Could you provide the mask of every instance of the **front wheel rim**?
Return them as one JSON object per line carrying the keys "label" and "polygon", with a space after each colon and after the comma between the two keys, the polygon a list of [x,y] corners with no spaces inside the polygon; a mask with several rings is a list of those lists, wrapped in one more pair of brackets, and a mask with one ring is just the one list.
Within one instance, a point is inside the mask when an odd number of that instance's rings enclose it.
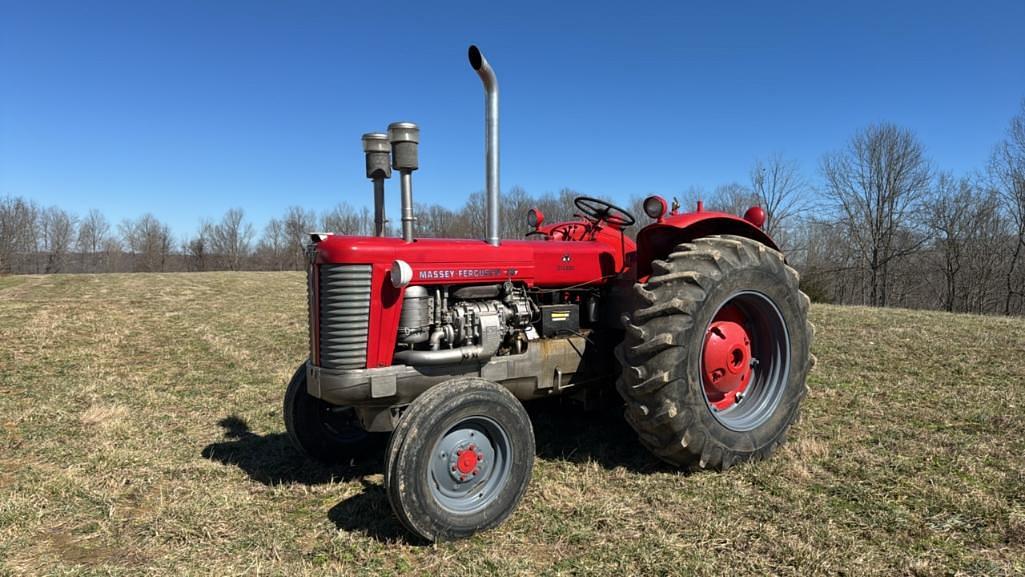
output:
{"label": "front wheel rim", "polygon": [[495,501],[510,479],[512,457],[509,436],[498,422],[487,417],[477,416],[461,420],[447,430],[433,447],[428,470],[430,493],[440,507],[452,513],[468,514],[480,511]]}
{"label": "front wheel rim", "polygon": [[789,378],[790,362],[790,339],[786,324],[779,309],[767,295],[756,291],[742,291],[730,295],[718,308],[704,331],[699,371],[705,401],[713,417],[726,428],[736,431],[749,431],[760,426],[770,419],[779,407]]}

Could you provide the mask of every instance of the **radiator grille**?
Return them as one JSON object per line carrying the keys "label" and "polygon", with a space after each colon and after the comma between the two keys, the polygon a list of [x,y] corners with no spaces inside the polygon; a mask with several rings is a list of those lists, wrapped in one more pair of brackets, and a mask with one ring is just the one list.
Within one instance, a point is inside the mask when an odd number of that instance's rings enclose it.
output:
{"label": "radiator grille", "polygon": [[357,369],[365,368],[367,348],[371,293],[371,265],[319,265],[318,305],[319,347],[319,365],[324,368],[336,370]]}

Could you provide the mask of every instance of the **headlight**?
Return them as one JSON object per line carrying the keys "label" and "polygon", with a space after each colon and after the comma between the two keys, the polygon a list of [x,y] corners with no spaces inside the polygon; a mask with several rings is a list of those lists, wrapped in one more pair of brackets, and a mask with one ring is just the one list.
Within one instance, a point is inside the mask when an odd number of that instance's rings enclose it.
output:
{"label": "headlight", "polygon": [[532,228],[536,228],[540,226],[544,221],[544,215],[538,208],[533,208],[528,211],[527,218],[528,225]]}
{"label": "headlight", "polygon": [[645,199],[643,203],[643,211],[651,218],[657,220],[662,218],[667,209],[667,201],[660,196],[654,195]]}
{"label": "headlight", "polygon": [[409,284],[413,277],[413,272],[410,265],[406,262],[402,260],[395,260],[390,271],[390,279],[393,285],[397,288],[401,288]]}

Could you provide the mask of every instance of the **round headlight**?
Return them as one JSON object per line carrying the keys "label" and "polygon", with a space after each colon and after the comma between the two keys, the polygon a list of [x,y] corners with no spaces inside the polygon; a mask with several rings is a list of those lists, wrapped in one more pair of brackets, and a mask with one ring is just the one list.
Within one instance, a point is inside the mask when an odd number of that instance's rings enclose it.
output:
{"label": "round headlight", "polygon": [[393,285],[397,288],[401,288],[409,284],[413,277],[413,272],[410,265],[406,262],[402,260],[395,260],[390,271],[390,279]]}
{"label": "round headlight", "polygon": [[544,221],[544,215],[538,208],[533,208],[528,211],[527,217],[528,225],[532,228],[536,228],[540,226]]}
{"label": "round headlight", "polygon": [[667,209],[667,202],[661,196],[654,195],[645,199],[643,203],[643,210],[650,218],[658,220],[664,215]]}

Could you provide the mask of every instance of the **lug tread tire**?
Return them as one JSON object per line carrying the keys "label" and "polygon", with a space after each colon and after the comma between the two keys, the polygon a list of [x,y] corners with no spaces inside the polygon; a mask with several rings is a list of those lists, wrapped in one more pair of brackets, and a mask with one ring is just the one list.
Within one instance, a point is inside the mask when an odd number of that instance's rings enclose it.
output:
{"label": "lug tread tire", "polygon": [[[671,464],[687,468],[724,470],[740,462],[763,459],[771,454],[784,442],[790,425],[797,419],[800,402],[806,393],[805,377],[815,359],[809,352],[815,328],[806,320],[810,301],[799,289],[799,274],[786,264],[781,253],[751,239],[728,234],[700,238],[677,246],[666,259],[653,261],[652,274],[646,282],[634,285],[635,309],[623,316],[624,340],[617,348],[616,354],[623,369],[617,383],[617,390],[626,402],[625,418],[638,435],[641,443],[659,458]],[[776,410],[785,414],[770,431],[761,427],[745,432],[729,432],[712,417],[704,397],[699,368],[688,371],[688,346],[703,342],[704,320],[699,327],[695,318],[717,303],[709,303],[709,295],[723,279],[735,275],[740,271],[754,271],[783,285],[794,312],[791,341],[799,350],[791,358],[791,377],[785,385],[792,392],[784,396]]]}

